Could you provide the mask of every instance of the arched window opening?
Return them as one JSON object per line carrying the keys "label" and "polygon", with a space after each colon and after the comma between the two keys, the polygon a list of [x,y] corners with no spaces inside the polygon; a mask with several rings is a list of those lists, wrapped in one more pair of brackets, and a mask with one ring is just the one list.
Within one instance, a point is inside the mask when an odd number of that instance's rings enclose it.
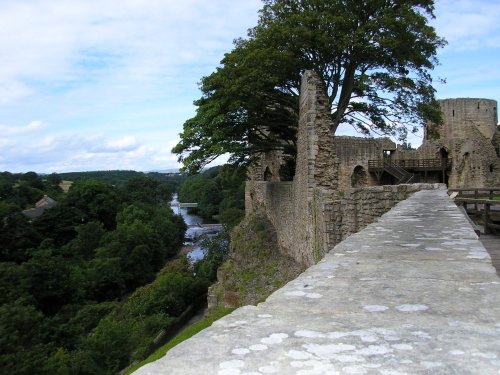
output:
{"label": "arched window opening", "polygon": [[439,153],[441,158],[444,159],[448,159],[449,154],[447,149],[444,147],[443,147],[439,149]]}
{"label": "arched window opening", "polygon": [[264,174],[264,181],[272,181],[272,177],[273,175],[269,168],[270,167],[266,167]]}
{"label": "arched window opening", "polygon": [[352,175],[351,176],[351,186],[355,188],[358,187],[363,187],[367,185],[368,181],[366,170],[361,166],[356,166],[353,171]]}

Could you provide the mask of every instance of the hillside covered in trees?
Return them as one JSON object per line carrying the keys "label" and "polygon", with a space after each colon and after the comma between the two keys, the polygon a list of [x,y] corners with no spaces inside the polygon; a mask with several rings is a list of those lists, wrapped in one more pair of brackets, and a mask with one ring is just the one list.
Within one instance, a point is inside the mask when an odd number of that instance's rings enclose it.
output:
{"label": "hillside covered in trees", "polygon": [[[181,217],[174,214],[169,206],[173,191],[171,185],[142,175],[134,176],[116,187],[100,181],[83,179],[74,183],[66,194],[59,189],[60,176],[52,175],[42,177],[33,172],[18,174],[3,172],[0,176],[0,303],[0,372],[11,374],[109,374],[116,373],[149,353],[152,343],[159,333],[169,328],[190,304],[205,293],[215,274],[220,255],[207,254],[207,258],[196,265],[196,277],[185,257],[176,257],[183,242],[186,227]],[[57,203],[36,219],[28,219],[21,210],[31,206],[45,194],[55,198]]]}

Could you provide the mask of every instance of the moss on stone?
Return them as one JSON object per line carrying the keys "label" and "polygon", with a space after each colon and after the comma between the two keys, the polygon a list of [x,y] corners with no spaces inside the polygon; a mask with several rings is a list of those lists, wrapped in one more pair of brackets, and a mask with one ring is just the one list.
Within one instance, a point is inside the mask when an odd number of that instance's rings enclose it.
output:
{"label": "moss on stone", "polygon": [[242,221],[238,227],[232,232],[231,241],[231,247],[229,259],[220,268],[218,274],[218,283],[216,287],[218,305],[228,306],[237,304],[239,306],[258,303],[263,301],[272,293],[300,274],[301,268],[291,257],[283,255],[279,250],[275,228],[263,212],[256,211]]}

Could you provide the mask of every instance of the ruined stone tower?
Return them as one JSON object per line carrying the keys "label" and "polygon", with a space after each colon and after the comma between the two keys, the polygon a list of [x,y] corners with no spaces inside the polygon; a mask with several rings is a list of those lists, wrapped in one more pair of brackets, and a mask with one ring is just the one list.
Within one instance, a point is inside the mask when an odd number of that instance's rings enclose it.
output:
{"label": "ruined stone tower", "polygon": [[495,100],[470,98],[458,98],[456,99],[449,99],[439,100],[443,116],[444,123],[439,130],[441,138],[446,139],[465,139],[480,136],[487,139],[492,140],[497,132],[497,125],[498,121],[497,110],[497,103]]}
{"label": "ruined stone tower", "polygon": [[458,188],[487,187],[500,185],[500,133],[498,124],[497,101],[488,99],[465,98],[439,100],[443,114],[443,125],[438,129],[439,139],[432,139],[426,131],[424,143],[417,151],[417,157],[422,158],[439,157],[448,158],[451,162],[451,167],[447,174],[446,182],[450,188]]}

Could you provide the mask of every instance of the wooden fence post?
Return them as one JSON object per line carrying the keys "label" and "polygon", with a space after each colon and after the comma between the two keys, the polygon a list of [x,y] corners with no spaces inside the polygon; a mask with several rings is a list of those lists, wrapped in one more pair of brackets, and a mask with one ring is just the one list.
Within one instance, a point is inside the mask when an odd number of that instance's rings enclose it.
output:
{"label": "wooden fence post", "polygon": [[488,234],[492,232],[491,231],[488,224],[489,224],[490,203],[484,203],[484,234]]}

